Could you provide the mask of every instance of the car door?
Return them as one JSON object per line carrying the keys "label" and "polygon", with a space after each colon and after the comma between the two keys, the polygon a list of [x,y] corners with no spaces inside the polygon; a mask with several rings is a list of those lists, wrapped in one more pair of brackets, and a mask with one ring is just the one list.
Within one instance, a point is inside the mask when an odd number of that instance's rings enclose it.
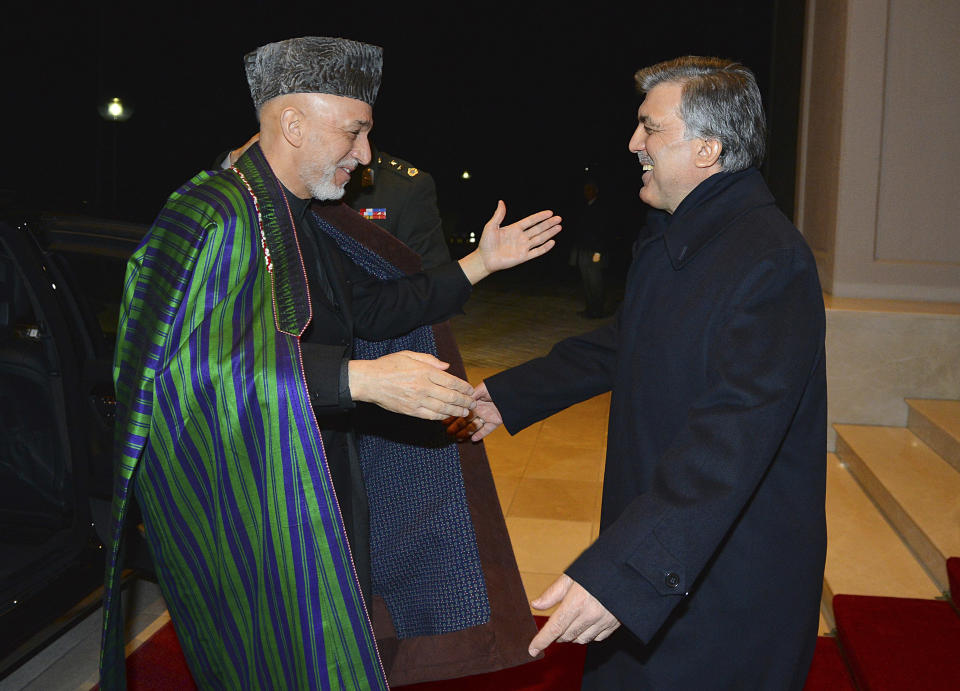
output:
{"label": "car door", "polygon": [[0,615],[56,578],[89,542],[91,526],[86,481],[88,474],[79,399],[80,373],[72,345],[71,325],[57,294],[59,287],[28,231],[0,222]]}

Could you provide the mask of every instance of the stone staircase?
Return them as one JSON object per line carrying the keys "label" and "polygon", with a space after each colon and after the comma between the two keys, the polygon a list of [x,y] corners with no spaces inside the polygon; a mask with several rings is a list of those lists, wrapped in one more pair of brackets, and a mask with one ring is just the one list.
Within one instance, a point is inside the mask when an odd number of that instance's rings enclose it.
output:
{"label": "stone staircase", "polygon": [[[955,609],[960,593],[950,592],[947,559],[960,557],[960,400],[905,399],[909,409],[907,427],[835,424],[836,452],[827,454],[827,501],[828,547],[821,607],[823,625],[835,639],[856,688],[960,688],[960,613]],[[941,669],[931,676],[910,668],[932,654]],[[870,672],[871,659],[876,658],[901,667]],[[852,608],[875,612],[876,620],[842,613]],[[945,645],[951,652],[943,662],[935,652]],[[897,678],[902,673],[902,679],[894,686],[876,680]],[[858,642],[866,636],[872,636],[869,643]],[[858,626],[872,631],[853,631]]]}

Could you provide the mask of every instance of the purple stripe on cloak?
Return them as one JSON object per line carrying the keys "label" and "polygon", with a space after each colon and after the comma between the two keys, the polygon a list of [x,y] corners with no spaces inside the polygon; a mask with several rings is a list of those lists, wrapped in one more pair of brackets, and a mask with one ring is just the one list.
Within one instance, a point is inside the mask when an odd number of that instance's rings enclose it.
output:
{"label": "purple stripe on cloak", "polygon": [[[208,609],[226,613],[214,618],[220,623],[216,632],[224,639],[226,651],[235,667],[240,670],[246,657],[243,635],[237,627],[227,599],[222,596],[222,579],[210,570],[210,564],[200,558],[202,552],[188,521],[178,509],[181,504],[176,503],[177,492],[165,475],[161,477],[151,477],[150,484],[160,500],[159,504],[165,508],[163,515],[165,522],[174,529],[170,537],[183,557],[182,561],[186,566],[193,579],[193,583],[186,586],[188,591],[197,589],[201,596],[199,605],[208,604]],[[164,569],[167,577],[163,580],[183,608],[184,599],[176,588],[176,580]],[[176,624],[180,626],[186,624],[189,630],[199,635],[193,620],[189,615],[189,609],[178,610],[187,614],[186,619],[178,618]],[[216,541],[216,530],[211,530],[211,523],[206,523],[206,532]],[[156,463],[155,457],[150,458]],[[219,566],[218,561],[213,566]]]}
{"label": "purple stripe on cloak", "polygon": [[[164,543],[155,540],[151,542],[154,553],[160,552],[155,562],[158,578],[164,586],[164,595],[169,608],[176,613],[186,613],[183,617],[176,616],[175,626],[182,635],[194,642],[191,652],[202,661],[206,678],[218,678],[212,663],[207,656],[204,646],[199,644],[205,637],[189,614],[190,609],[177,586],[177,580],[166,566],[163,557]],[[138,497],[144,490],[143,483],[148,483],[158,500],[157,504],[141,501],[142,510],[155,521],[184,526],[184,522],[172,510],[174,503],[173,494],[165,476],[151,477],[142,472],[135,487]],[[185,553],[190,557],[183,560],[194,582],[185,586],[187,592],[199,590],[201,594],[213,594],[215,580],[198,555],[200,551],[191,531],[181,529],[182,536],[170,535],[170,539],[177,543],[178,552]],[[147,447],[142,462],[145,466],[150,464],[159,465],[151,447]],[[214,603],[213,598],[201,596],[201,602]],[[165,509],[161,515],[158,507],[162,505]],[[185,543],[194,549],[184,549]],[[222,637],[224,630],[217,630]]]}
{"label": "purple stripe on cloak", "polygon": [[[309,579],[307,571],[310,567],[309,561],[304,569],[305,559],[313,559],[313,553],[305,555],[298,539],[292,539],[291,544],[295,581],[301,605],[298,612],[302,631],[306,632],[304,643],[311,648],[312,655],[306,657],[315,664],[307,664],[308,673],[313,679],[312,688],[319,688],[311,668],[326,658],[326,641],[322,635],[309,635],[315,632],[309,625],[308,612],[321,617],[319,601],[309,595],[311,591],[311,582],[315,584],[318,578]],[[301,481],[294,475],[295,469],[293,463],[284,463],[282,472],[288,526],[297,528],[297,535],[304,535],[302,514],[307,510],[297,489]],[[279,408],[279,430],[298,429],[298,425],[291,426],[288,410],[285,383],[288,373],[283,371],[284,339],[277,337],[277,359],[278,375],[277,379]],[[292,459],[294,455],[289,445],[289,436],[281,434],[281,458]],[[296,510],[297,500],[302,508],[301,516],[297,516]],[[302,602],[305,595],[308,602]]]}
{"label": "purple stripe on cloak", "polygon": [[[332,479],[325,459],[321,457],[318,463],[307,463],[307,469],[312,485],[318,492],[321,487],[327,487],[333,500],[335,515],[330,515],[322,495],[316,498],[321,510],[326,539],[331,546],[335,546],[339,543],[344,545],[344,549],[348,556],[347,559],[340,558],[339,550],[331,549],[333,565],[336,570],[335,575],[339,582],[350,584],[356,589],[356,594],[351,597],[349,592],[344,595],[348,602],[355,597],[359,603],[362,599],[356,577],[349,544],[342,526],[342,518],[337,497],[333,489]],[[360,619],[360,612],[354,607],[348,606],[347,610],[350,617],[350,622],[354,631],[360,631],[370,626],[365,617]],[[308,448],[309,439],[306,432],[307,424],[300,428],[300,435],[305,448]],[[299,392],[290,392],[290,396],[296,396]]]}
{"label": "purple stripe on cloak", "polygon": [[[256,388],[254,365],[256,361],[256,344],[252,332],[260,326],[253,324],[256,312],[253,302],[256,295],[257,271],[251,271],[246,282],[237,292],[233,316],[234,324],[243,324],[243,336],[240,340],[242,357],[232,357],[234,393],[239,406],[244,400],[260,401]],[[271,525],[278,513],[269,511],[265,468],[259,467],[252,473],[259,499],[261,530],[261,556],[263,563],[260,574],[268,585],[264,592],[280,592],[279,566]],[[238,419],[242,432],[247,458],[265,458],[267,442],[265,430],[268,423],[264,420],[261,407],[257,405],[250,408],[238,408]],[[291,650],[293,645],[289,632],[290,623],[283,607],[269,606],[268,610],[280,650]],[[291,688],[296,684],[288,665],[281,665],[287,687]],[[267,328],[273,328],[272,322]]]}
{"label": "purple stripe on cloak", "polygon": [[[304,615],[308,608],[312,615],[314,626],[310,627],[306,616],[301,617],[303,628],[311,640],[323,640],[325,648],[329,641],[325,635],[321,608],[313,605],[319,602],[322,595],[320,591],[320,570],[316,557],[317,546],[314,539],[312,522],[304,521],[295,526],[303,542],[304,568],[304,586],[301,593],[306,606],[300,610]],[[309,688],[317,688],[320,669],[321,661],[316,648],[311,647],[306,666]],[[298,501],[301,507],[308,506],[302,481],[298,480],[295,489],[298,495]],[[327,682],[327,673],[319,676],[323,682]],[[326,667],[324,654],[323,668]]]}
{"label": "purple stripe on cloak", "polygon": [[[338,619],[337,624],[341,638],[355,638],[357,632],[367,631],[373,640],[368,617],[364,609],[362,597],[355,573],[349,544],[343,527],[341,514],[326,460],[321,451],[315,459],[308,458],[307,467],[312,486],[317,492],[325,486],[332,497],[335,515],[331,515],[322,496],[316,496],[327,543],[331,546],[330,551],[337,581],[347,586],[348,590],[343,596],[352,631],[347,637]],[[366,641],[361,640],[357,644],[367,676],[379,676],[383,673],[379,660],[371,659]],[[311,433],[315,428],[313,420],[298,420],[297,428],[301,443],[305,451],[312,448],[311,444],[315,444],[318,451],[322,448],[314,439]],[[301,401],[303,405],[307,405],[300,385],[301,381],[299,375],[286,380],[287,385],[282,392],[292,400]],[[347,558],[342,558],[339,550],[334,547],[343,543]],[[324,581],[325,592],[330,593],[330,582]]]}
{"label": "purple stripe on cloak", "polygon": [[[176,457],[179,462],[179,468],[204,511],[204,516],[192,515],[191,518],[199,523],[213,524],[216,520],[210,489],[210,478],[203,472],[206,468],[202,461],[198,463],[199,459],[208,458],[212,455],[208,449],[200,450],[196,445],[193,437],[186,431],[185,427],[181,427],[180,432],[172,442],[183,451],[172,453],[168,450],[169,457]],[[161,404],[157,413],[169,430],[175,429],[178,425],[179,416],[171,411],[179,411],[179,395],[175,386],[163,377],[157,381],[163,395]],[[155,445],[159,446],[162,442],[157,438]]]}

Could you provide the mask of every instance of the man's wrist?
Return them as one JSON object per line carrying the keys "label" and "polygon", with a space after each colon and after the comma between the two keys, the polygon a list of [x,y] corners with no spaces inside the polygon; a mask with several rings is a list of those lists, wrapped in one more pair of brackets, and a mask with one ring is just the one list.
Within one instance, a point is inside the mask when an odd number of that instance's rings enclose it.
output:
{"label": "man's wrist", "polygon": [[354,401],[363,401],[368,400],[364,397],[363,388],[363,384],[365,380],[363,375],[364,369],[369,361],[359,360],[349,360],[346,367],[347,387],[350,397]]}
{"label": "man's wrist", "polygon": [[484,263],[480,249],[478,248],[458,261],[463,272],[472,285],[489,276],[492,272],[489,271]]}

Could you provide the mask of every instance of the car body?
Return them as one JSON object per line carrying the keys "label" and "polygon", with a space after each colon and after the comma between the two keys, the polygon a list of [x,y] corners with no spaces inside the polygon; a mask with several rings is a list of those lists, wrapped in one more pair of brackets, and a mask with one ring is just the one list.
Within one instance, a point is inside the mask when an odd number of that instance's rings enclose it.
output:
{"label": "car body", "polygon": [[112,485],[113,414],[112,356],[126,262],[149,228],[144,225],[78,215],[46,214],[30,217],[4,212],[0,224],[0,556],[0,678],[20,663],[37,646],[56,635],[56,622],[66,626],[78,603],[85,600],[94,609],[99,603],[95,592],[102,584]]}

